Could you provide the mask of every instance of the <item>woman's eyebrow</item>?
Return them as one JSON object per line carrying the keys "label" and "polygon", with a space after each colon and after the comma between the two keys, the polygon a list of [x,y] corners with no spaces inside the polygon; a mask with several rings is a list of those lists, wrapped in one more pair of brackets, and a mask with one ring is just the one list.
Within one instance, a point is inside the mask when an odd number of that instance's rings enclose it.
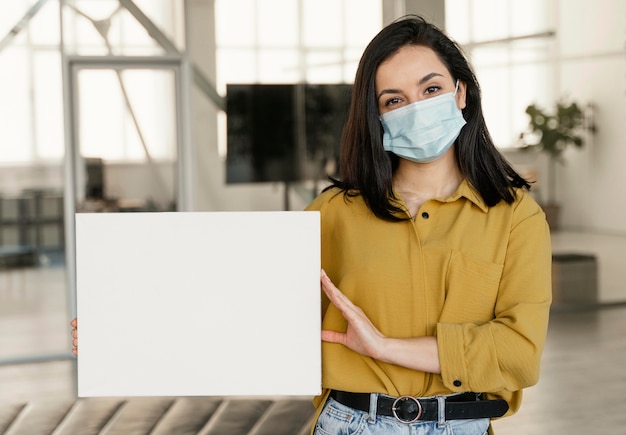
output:
{"label": "woman's eyebrow", "polygon": [[443,77],[443,75],[435,72],[433,72],[426,75],[422,78],[419,80],[418,84],[422,85],[423,84],[434,77]]}
{"label": "woman's eyebrow", "polygon": [[400,93],[402,92],[398,89],[384,89],[386,90],[382,90],[377,97],[377,99],[379,99],[385,94],[395,94]]}

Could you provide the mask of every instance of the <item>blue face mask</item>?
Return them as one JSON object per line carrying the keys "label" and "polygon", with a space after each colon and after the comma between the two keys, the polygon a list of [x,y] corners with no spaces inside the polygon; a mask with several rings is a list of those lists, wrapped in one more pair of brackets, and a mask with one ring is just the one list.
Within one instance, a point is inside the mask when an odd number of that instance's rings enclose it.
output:
{"label": "blue face mask", "polygon": [[400,157],[420,163],[434,161],[443,155],[452,145],[457,138],[461,129],[466,123],[460,110],[457,106],[455,98],[458,82],[457,80],[455,92],[448,93],[421,101],[416,102],[383,114],[380,118],[384,131],[383,138],[383,146],[385,150],[393,153]]}

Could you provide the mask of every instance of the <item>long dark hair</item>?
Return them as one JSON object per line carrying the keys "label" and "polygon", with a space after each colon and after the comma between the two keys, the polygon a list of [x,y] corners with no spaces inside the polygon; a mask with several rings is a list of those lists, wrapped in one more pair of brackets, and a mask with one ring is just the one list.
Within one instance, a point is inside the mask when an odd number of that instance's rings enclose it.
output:
{"label": "long dark hair", "polygon": [[405,45],[417,45],[431,48],[439,57],[455,80],[460,80],[466,84],[466,107],[462,111],[466,123],[456,141],[455,152],[461,173],[479,193],[488,206],[494,206],[502,200],[511,204],[515,198],[515,188],[530,188],[529,183],[516,172],[496,148],[487,129],[482,112],[480,88],[474,73],[458,45],[445,35],[442,31],[419,16],[409,15],[392,23],[380,31],[368,45],[362,56],[356,73],[348,116],[342,133],[340,163],[341,179],[332,179],[332,186],[341,188],[346,196],[361,195],[372,212],[380,218],[392,221],[403,220],[396,214],[401,211],[392,189],[392,175],[398,165],[399,158],[383,149],[382,140],[383,132],[379,117],[378,106],[375,94],[375,77],[378,66]]}

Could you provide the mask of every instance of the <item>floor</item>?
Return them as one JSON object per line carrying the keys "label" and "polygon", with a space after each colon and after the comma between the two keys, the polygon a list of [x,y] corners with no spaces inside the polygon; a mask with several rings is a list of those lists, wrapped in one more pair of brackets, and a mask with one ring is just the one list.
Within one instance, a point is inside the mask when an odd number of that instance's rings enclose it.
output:
{"label": "floor", "polygon": [[526,390],[522,407],[519,413],[509,418],[494,422],[497,435],[528,435],[541,434],[564,435],[585,435],[592,434],[615,435],[623,434],[626,426],[626,369],[626,305],[583,311],[556,311],[552,314],[547,343],[543,356],[541,376],[538,384]]}
{"label": "floor", "polygon": [[[541,379],[537,385],[527,389],[521,410],[514,416],[494,422],[497,435],[521,435],[550,434],[554,435],[623,434],[626,426],[626,284],[626,268],[622,266],[626,253],[626,237],[571,234],[553,235],[554,252],[572,252],[593,254],[598,260],[598,304],[586,306],[557,305],[553,309],[546,347],[543,357]],[[3,402],[40,399],[75,398],[75,361],[69,352],[69,333],[64,268],[44,260],[44,267],[0,271],[0,408]],[[26,363],[23,356],[30,356],[42,362]]]}

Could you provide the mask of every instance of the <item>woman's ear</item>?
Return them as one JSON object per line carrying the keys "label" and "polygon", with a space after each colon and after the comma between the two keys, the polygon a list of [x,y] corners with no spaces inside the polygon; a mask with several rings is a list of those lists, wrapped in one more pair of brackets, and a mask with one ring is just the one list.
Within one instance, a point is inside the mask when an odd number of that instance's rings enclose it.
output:
{"label": "woman's ear", "polygon": [[466,106],[466,85],[463,81],[459,81],[458,90],[457,90],[455,98],[456,98],[457,106],[460,110],[463,110]]}

